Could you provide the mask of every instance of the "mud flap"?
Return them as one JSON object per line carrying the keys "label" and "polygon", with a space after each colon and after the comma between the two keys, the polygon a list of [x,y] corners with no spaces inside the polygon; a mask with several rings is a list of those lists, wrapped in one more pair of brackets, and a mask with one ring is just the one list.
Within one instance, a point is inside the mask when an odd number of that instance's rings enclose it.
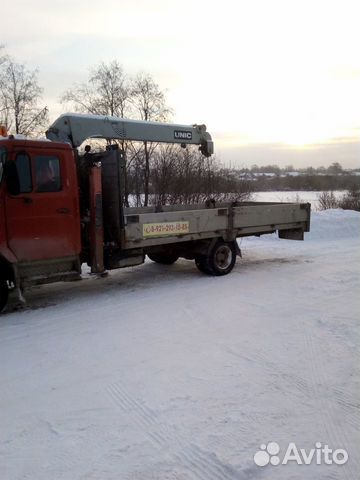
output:
{"label": "mud flap", "polygon": [[234,242],[236,251],[236,255],[240,257],[241,259],[242,257],[242,253],[240,248],[236,240]]}
{"label": "mud flap", "polygon": [[289,229],[279,230],[278,233],[279,238],[283,239],[296,240],[304,240],[304,232],[302,228],[297,228],[293,229]]}

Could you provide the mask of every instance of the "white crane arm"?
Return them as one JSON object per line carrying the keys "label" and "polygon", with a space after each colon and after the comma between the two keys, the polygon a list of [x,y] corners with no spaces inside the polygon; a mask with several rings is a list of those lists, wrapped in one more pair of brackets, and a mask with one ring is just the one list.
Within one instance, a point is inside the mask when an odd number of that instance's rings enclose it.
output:
{"label": "white crane arm", "polygon": [[47,138],[52,141],[58,141],[71,143],[74,148],[80,146],[87,138],[95,138],[156,142],[183,144],[194,144],[199,145],[202,153],[207,157],[213,155],[213,142],[211,136],[206,130],[206,125],[183,125],[164,123],[132,120],[108,116],[88,115],[68,113],[60,116],[50,127],[46,133]]}

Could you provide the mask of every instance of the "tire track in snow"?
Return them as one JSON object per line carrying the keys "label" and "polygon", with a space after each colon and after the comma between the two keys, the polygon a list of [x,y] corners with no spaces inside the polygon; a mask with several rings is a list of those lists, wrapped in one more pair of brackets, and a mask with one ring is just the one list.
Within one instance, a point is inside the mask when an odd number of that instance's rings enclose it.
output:
{"label": "tire track in snow", "polygon": [[[359,416],[360,404],[354,401],[354,396],[349,395],[347,392],[335,386],[329,386],[327,389],[327,394],[329,398],[334,398],[335,402],[342,408],[343,413],[349,423],[359,431],[360,429],[360,420]],[[316,302],[313,301],[313,297],[302,297],[298,305],[304,311],[308,311],[313,315],[315,310],[320,317],[317,321],[316,327],[321,327],[322,335],[326,335],[331,342],[335,336],[336,342],[344,341],[344,337],[338,335],[333,326],[337,324],[330,323],[322,318],[322,306],[323,294],[316,296]],[[307,341],[305,338],[305,347],[311,345],[312,357],[317,364],[319,371],[326,371],[327,369],[324,365],[322,352],[316,354],[315,350],[319,351],[319,338],[314,344],[315,336],[303,333],[307,337]],[[346,315],[341,309],[341,316],[342,320],[356,324],[355,315]],[[339,299],[339,303],[342,304],[342,294],[344,293],[336,288],[335,292],[332,296],[333,301],[336,294]],[[311,323],[307,322],[304,327],[313,330],[315,326]],[[339,330],[343,333],[343,325],[339,325]],[[318,373],[314,372],[313,380]],[[327,327],[325,331],[323,327]],[[316,376],[319,380],[319,375]],[[358,351],[356,353],[358,358]],[[343,431],[345,435],[347,434]]]}
{"label": "tire track in snow", "polygon": [[[288,385],[293,386],[299,392],[303,395],[310,396],[311,390],[308,384],[305,379],[293,373],[290,373],[282,369],[280,364],[272,361],[261,353],[255,351],[248,355],[236,352],[229,348],[225,349],[229,354],[233,355],[250,363],[256,364],[266,371],[270,377],[277,379],[280,378],[285,381],[286,381]],[[253,382],[253,377],[249,376],[252,380]],[[283,390],[286,391],[285,387]]]}
{"label": "tire track in snow", "polygon": [[[345,429],[335,423],[336,414],[333,399],[339,405],[346,417],[353,426],[357,429],[357,418],[359,406],[355,404],[352,397],[337,388],[331,387],[325,390],[322,386],[326,383],[320,373],[328,371],[323,364],[322,355],[320,351],[320,346],[308,331],[303,331],[304,346],[304,350],[309,355],[310,359],[308,371],[308,381],[298,375],[290,374],[281,368],[281,365],[272,361],[260,352],[243,353],[239,353],[229,348],[226,351],[251,365],[259,366],[268,374],[273,376],[276,371],[275,378],[282,378],[289,385],[295,388],[307,398],[315,398],[318,402],[323,420],[323,425],[327,438],[327,442],[334,442],[334,448],[344,448],[348,445],[353,445]],[[358,478],[357,473],[359,466],[358,458],[351,458],[342,472],[343,478],[354,480]],[[330,478],[338,478],[338,472],[328,472]],[[305,328],[312,328],[312,325],[306,323]],[[315,439],[322,442],[325,439]]]}
{"label": "tire track in snow", "polygon": [[166,426],[156,421],[156,415],[149,409],[134,399],[128,396],[124,390],[117,385],[112,385],[111,388],[113,399],[119,400],[119,407],[124,408],[127,413],[130,412],[134,418],[135,411],[135,421],[150,438],[158,448],[169,449],[170,444],[176,444],[177,448],[181,452],[176,452],[173,458],[177,458],[181,465],[186,466],[202,480],[213,479],[219,480],[228,478],[231,479],[235,477],[224,476],[224,472],[221,472],[222,477],[217,476],[220,474],[217,463],[214,468],[210,461],[204,462],[201,456],[192,454],[190,450],[184,448],[183,444],[177,436],[170,433]]}
{"label": "tire track in snow", "polygon": [[[319,372],[325,371],[321,359],[320,348],[314,341],[314,336],[312,335],[306,330],[304,333],[305,348],[311,357],[310,362],[310,371],[314,393],[321,406],[321,414],[323,418],[324,427],[327,433],[329,440],[335,441],[335,448],[344,448],[349,445],[352,445],[344,429],[340,429],[334,422],[335,414],[332,403],[329,399],[328,395],[324,396],[319,390],[319,385],[321,385],[323,381]],[[346,478],[350,480],[358,480],[358,472],[359,462],[355,459],[356,465],[353,465],[354,458],[349,458],[349,460],[342,470],[342,478]]]}
{"label": "tire track in snow", "polygon": [[[113,399],[124,412],[130,413],[135,423],[150,439],[155,447],[168,451],[169,447],[171,443],[177,443],[177,447],[181,449],[181,445],[178,438],[170,435],[164,431],[164,426],[157,423],[155,419],[155,414],[149,409],[141,404],[133,398],[128,396],[116,383],[107,388]],[[190,469],[201,480],[205,480],[213,478],[219,480],[217,476],[213,477],[209,476],[209,468],[204,468],[203,462],[194,463],[193,459],[188,457],[183,451],[172,456],[182,465]]]}
{"label": "tire track in snow", "polygon": [[[200,480],[240,480],[249,478],[250,470],[239,472],[233,467],[222,462],[218,458],[215,453],[204,451],[198,446],[192,443],[187,443],[174,429],[170,429],[167,425],[158,421],[156,413],[130,395],[126,390],[115,383],[108,386],[107,390],[115,405],[131,417],[134,422],[150,439],[155,447],[164,450],[170,458],[177,461],[181,466],[187,469]],[[256,477],[257,470],[255,468],[251,470],[252,479]]]}
{"label": "tire track in snow", "polygon": [[344,411],[344,413],[346,416],[353,424],[360,431],[360,423],[359,416],[360,404],[354,403],[354,398],[345,392],[336,387],[332,390],[337,403],[339,404]]}

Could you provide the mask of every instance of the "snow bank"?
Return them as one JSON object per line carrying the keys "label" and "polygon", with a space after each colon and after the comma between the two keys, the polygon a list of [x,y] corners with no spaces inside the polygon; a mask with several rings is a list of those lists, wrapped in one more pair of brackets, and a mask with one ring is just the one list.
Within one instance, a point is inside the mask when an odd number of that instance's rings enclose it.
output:
{"label": "snow bank", "polygon": [[310,232],[306,236],[306,240],[338,240],[348,238],[356,238],[360,239],[360,212],[349,210],[333,209],[317,212],[312,212],[311,217],[311,225]]}
{"label": "snow bank", "polygon": [[254,248],[271,243],[279,243],[293,255],[293,250],[298,250],[307,249],[307,243],[314,241],[324,241],[328,242],[335,241],[342,241],[354,239],[360,239],[360,212],[350,210],[332,209],[318,212],[314,211],[311,212],[310,231],[305,233],[305,240],[304,244],[300,243],[296,241],[280,239],[276,233],[259,237],[247,237],[238,240],[240,247],[247,247]]}

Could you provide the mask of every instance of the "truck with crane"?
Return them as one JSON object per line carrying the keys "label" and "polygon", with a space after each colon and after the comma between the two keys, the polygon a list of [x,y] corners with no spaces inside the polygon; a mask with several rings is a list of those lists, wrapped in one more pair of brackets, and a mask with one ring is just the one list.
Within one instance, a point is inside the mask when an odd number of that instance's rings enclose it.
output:
{"label": "truck with crane", "polygon": [[66,114],[59,117],[46,132],[47,139],[37,140],[8,135],[3,127],[0,132],[0,312],[5,308],[10,290],[17,290],[20,300],[25,287],[53,282],[81,279],[81,265],[86,262],[94,273],[100,275],[109,270],[142,264],[147,256],[156,263],[172,265],[180,257],[193,260],[200,271],[208,275],[220,276],[230,273],[240,252],[236,239],[240,237],[278,232],[280,238],[302,240],[310,227],[310,203],[229,202],[218,204],[210,199],[205,204],[187,205],[162,205],[143,207],[125,207],[124,200],[125,154],[116,144],[110,145],[102,152],[80,155],[78,149],[87,139],[100,138],[108,140],[133,141],[197,145],[204,156],[211,156],[214,150],[212,138],[204,125],[186,125],[132,120],[114,117],[74,114]]}

